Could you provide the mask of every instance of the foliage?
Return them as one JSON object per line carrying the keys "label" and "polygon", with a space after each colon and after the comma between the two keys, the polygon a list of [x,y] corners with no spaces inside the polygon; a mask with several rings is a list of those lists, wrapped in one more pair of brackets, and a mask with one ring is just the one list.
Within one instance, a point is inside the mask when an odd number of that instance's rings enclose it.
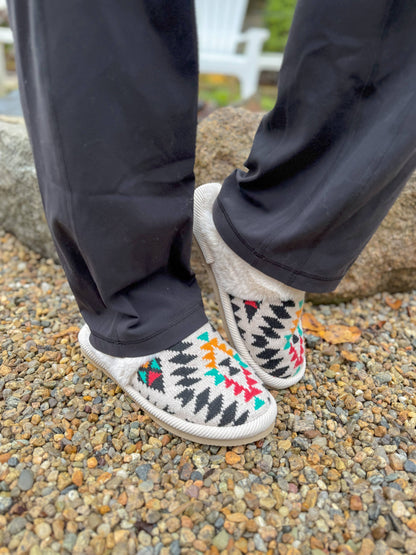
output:
{"label": "foliage", "polygon": [[219,87],[208,89],[200,89],[199,94],[199,98],[204,101],[210,102],[217,106],[222,107],[229,105],[236,102],[239,98],[238,93],[233,91],[229,88],[225,86],[221,86],[223,87]]}
{"label": "foliage", "polygon": [[271,35],[265,45],[264,50],[276,52],[283,52],[286,44],[296,4],[296,0],[266,0],[264,19],[265,26],[270,30]]}
{"label": "foliage", "polygon": [[271,96],[269,95],[261,94],[260,99],[260,106],[261,110],[266,111],[270,111],[274,108],[276,101],[276,96],[275,94]]}

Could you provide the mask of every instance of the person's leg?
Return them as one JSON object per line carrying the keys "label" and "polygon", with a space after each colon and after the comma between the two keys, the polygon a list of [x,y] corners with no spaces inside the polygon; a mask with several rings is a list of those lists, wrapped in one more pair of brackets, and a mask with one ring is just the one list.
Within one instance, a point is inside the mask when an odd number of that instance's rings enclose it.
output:
{"label": "person's leg", "polygon": [[47,218],[67,275],[86,322],[78,335],[82,352],[92,363],[112,377],[157,423],[185,438],[208,444],[239,445],[265,437],[274,426],[277,411],[275,401],[253,372],[207,323],[197,285],[190,269],[190,253],[194,179],[193,174],[197,100],[197,69],[195,24],[192,2],[165,0],[40,0],[32,1],[12,0],[9,5],[15,35],[21,92]]}
{"label": "person's leg", "polygon": [[34,2],[10,0],[9,11],[15,38],[20,90],[26,120],[32,144],[46,215],[59,255],[82,314],[91,329],[93,345],[108,354],[118,356],[138,356],[157,352],[181,340],[206,322],[199,290],[190,267],[194,151],[197,108],[198,72],[194,14],[191,2],[148,2],[141,0],[64,0],[42,0]]}
{"label": "person's leg", "polygon": [[353,0],[346,2],[327,0],[299,0],[284,57],[276,106],[263,120],[256,135],[247,164],[248,172],[237,171],[226,179],[214,208],[215,225],[227,245],[252,266],[290,286],[311,292],[322,292],[334,289],[370,238],[398,195],[416,164],[416,50],[415,46],[416,4],[411,0]]}
{"label": "person's leg", "polygon": [[223,186],[209,184],[196,189],[194,232],[216,283],[225,324],[230,339],[241,355],[268,385],[277,388],[290,386],[302,377],[305,367],[301,319],[304,291],[319,292],[333,290],[374,232],[399,193],[416,164],[416,50],[413,45],[416,22],[416,4],[410,0],[352,0],[346,3],[327,0],[299,0],[283,62],[276,107],[262,120],[247,163],[248,172],[236,171],[225,180]]}

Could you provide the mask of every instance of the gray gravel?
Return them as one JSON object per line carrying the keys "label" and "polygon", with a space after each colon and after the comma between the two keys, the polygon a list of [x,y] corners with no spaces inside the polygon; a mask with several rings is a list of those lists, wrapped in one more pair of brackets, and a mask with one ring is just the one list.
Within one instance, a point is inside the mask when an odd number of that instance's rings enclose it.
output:
{"label": "gray gravel", "polygon": [[[331,344],[307,333],[307,370],[304,381],[287,390],[273,392],[279,408],[275,431],[265,440],[243,447],[225,448],[202,446],[181,440],[155,425],[118,387],[82,358],[75,338],[81,321],[61,269],[50,260],[41,260],[10,236],[0,232],[0,414],[0,554],[104,554],[149,555],[278,553],[284,555],[340,553],[416,554],[416,355],[416,292],[383,295],[336,306],[305,306],[325,327],[335,324],[358,327],[363,332],[356,343]],[[220,330],[222,326],[213,299],[205,298],[207,312]]]}

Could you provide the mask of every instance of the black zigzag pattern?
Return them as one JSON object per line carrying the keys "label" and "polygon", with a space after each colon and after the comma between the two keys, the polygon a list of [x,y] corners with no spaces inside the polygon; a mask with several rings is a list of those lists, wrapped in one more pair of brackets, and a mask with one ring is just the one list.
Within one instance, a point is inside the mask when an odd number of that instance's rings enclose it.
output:
{"label": "black zigzag pattern", "polygon": [[180,352],[169,360],[170,363],[185,365],[194,360],[198,357],[197,356]]}
{"label": "black zigzag pattern", "polygon": [[196,398],[195,407],[194,411],[196,415],[201,409],[207,405],[209,398],[209,388],[206,388],[206,389],[199,393]]}
{"label": "black zigzag pattern", "polygon": [[219,394],[213,401],[209,403],[208,408],[206,419],[206,422],[214,418],[220,414],[222,409],[223,401],[223,395]]}
{"label": "black zigzag pattern", "polygon": [[172,372],[172,375],[177,376],[182,376],[187,377],[196,372],[198,372],[198,368],[194,367],[181,366],[177,368]]}
{"label": "black zigzag pattern", "polygon": [[239,324],[241,321],[241,317],[237,314],[240,310],[240,306],[239,305],[234,303],[233,300],[234,302],[235,297],[229,295],[233,312],[234,314],[235,321],[239,332],[243,340],[246,332],[245,331]]}
{"label": "black zigzag pattern", "polygon": [[180,341],[182,342],[180,342],[169,348],[169,351],[172,351],[183,352],[192,347],[192,343],[190,342]]}
{"label": "black zigzag pattern", "polygon": [[236,416],[237,402],[235,401],[229,405],[224,411],[221,418],[219,425],[220,426],[225,426],[233,422]]}
{"label": "black zigzag pattern", "polygon": [[228,369],[229,374],[231,377],[239,373],[240,372],[240,368],[233,366],[229,357],[227,357],[227,358],[220,362],[219,365],[220,366],[227,367]]}
{"label": "black zigzag pattern", "polygon": [[197,375],[193,375],[198,373],[198,369],[195,367],[181,366],[172,371],[172,376],[180,376],[181,378],[175,384],[184,387],[189,387],[201,381],[201,377]]}
{"label": "black zigzag pattern", "polygon": [[[278,368],[273,370],[272,368],[270,374],[271,375],[274,377],[281,377],[289,370],[289,366],[283,366],[285,367]],[[279,363],[283,360],[279,358],[278,363]]]}
{"label": "black zigzag pattern", "polygon": [[[291,317],[290,313],[286,310],[287,305],[287,301],[286,303],[282,303],[281,305],[269,305],[272,311],[278,319],[282,320],[287,319],[291,319]],[[293,301],[291,301],[293,305],[294,305]]]}
{"label": "black zigzag pattern", "polygon": [[279,352],[279,349],[275,349],[267,348],[262,351],[260,351],[257,355],[257,357],[266,360],[270,359],[273,357]]}
{"label": "black zigzag pattern", "polygon": [[231,366],[231,362],[228,356],[227,358],[226,358],[219,362],[219,366],[224,366],[228,368]]}
{"label": "black zigzag pattern", "polygon": [[256,334],[253,334],[252,339],[253,337],[252,345],[255,347],[259,348],[263,348],[267,346],[268,344],[268,342],[265,336],[260,335]]}
{"label": "black zigzag pattern", "polygon": [[[291,366],[286,359],[283,349],[285,342],[284,336],[290,328],[293,317],[293,311],[297,305],[293,299],[282,301],[275,304],[269,304],[263,301],[247,301],[230,295],[231,304],[236,324],[242,338],[246,343],[255,360],[257,360],[260,366],[272,376],[277,377],[285,377],[290,374]],[[300,339],[294,334],[293,343],[297,343]]]}
{"label": "black zigzag pattern", "polygon": [[256,313],[259,308],[260,308],[261,302],[249,301],[244,301],[244,306],[247,317],[249,324]]}
{"label": "black zigzag pattern", "polygon": [[283,358],[281,357],[282,358],[270,359],[266,361],[267,362],[262,363],[262,367],[267,370],[273,371],[277,372],[279,364],[282,362]]}
{"label": "black zigzag pattern", "polygon": [[237,426],[245,424],[247,420],[249,415],[249,411],[247,409],[239,418],[234,421],[234,425]]}
{"label": "black zigzag pattern", "polygon": [[192,400],[194,396],[194,392],[193,390],[188,388],[183,390],[177,394],[175,398],[181,399],[181,403],[182,407],[184,407]]}

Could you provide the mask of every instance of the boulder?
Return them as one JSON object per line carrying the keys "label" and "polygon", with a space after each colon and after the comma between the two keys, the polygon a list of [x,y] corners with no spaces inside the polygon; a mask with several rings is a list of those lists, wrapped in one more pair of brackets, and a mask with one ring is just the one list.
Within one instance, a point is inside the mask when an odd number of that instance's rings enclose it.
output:
{"label": "boulder", "polygon": [[[393,207],[371,240],[335,291],[330,293],[309,295],[309,300],[316,302],[338,302],[357,297],[369,296],[382,291],[396,292],[416,289],[416,173],[407,184]],[[254,136],[263,114],[230,107],[218,110],[202,121],[198,127],[197,150],[195,172],[197,186],[206,182],[216,181],[221,182],[236,168],[244,168],[244,163],[248,156]],[[199,254],[194,247],[193,256],[193,264],[198,280],[203,288],[208,291],[211,287],[201,263]]]}
{"label": "boulder", "polygon": [[[416,288],[416,242],[414,238],[416,225],[416,173],[410,180],[382,224],[337,289],[333,293],[309,295],[310,300],[317,302],[336,302],[374,294],[381,291],[397,292]],[[0,227],[12,233],[26,245],[43,256],[57,258],[43,212],[30,145],[22,118],[0,117]],[[198,128],[195,173],[197,185],[211,181],[221,181],[237,167],[242,168],[249,153],[253,137],[263,114],[235,108],[225,108],[216,111],[201,122]],[[202,288],[208,292],[212,290],[198,254],[193,247],[193,265]]]}
{"label": "boulder", "polygon": [[27,132],[22,118],[14,117],[0,116],[0,228],[13,234],[24,244],[45,257],[53,257],[56,261],[57,255],[48,228],[44,214],[38,187],[33,158]]}

